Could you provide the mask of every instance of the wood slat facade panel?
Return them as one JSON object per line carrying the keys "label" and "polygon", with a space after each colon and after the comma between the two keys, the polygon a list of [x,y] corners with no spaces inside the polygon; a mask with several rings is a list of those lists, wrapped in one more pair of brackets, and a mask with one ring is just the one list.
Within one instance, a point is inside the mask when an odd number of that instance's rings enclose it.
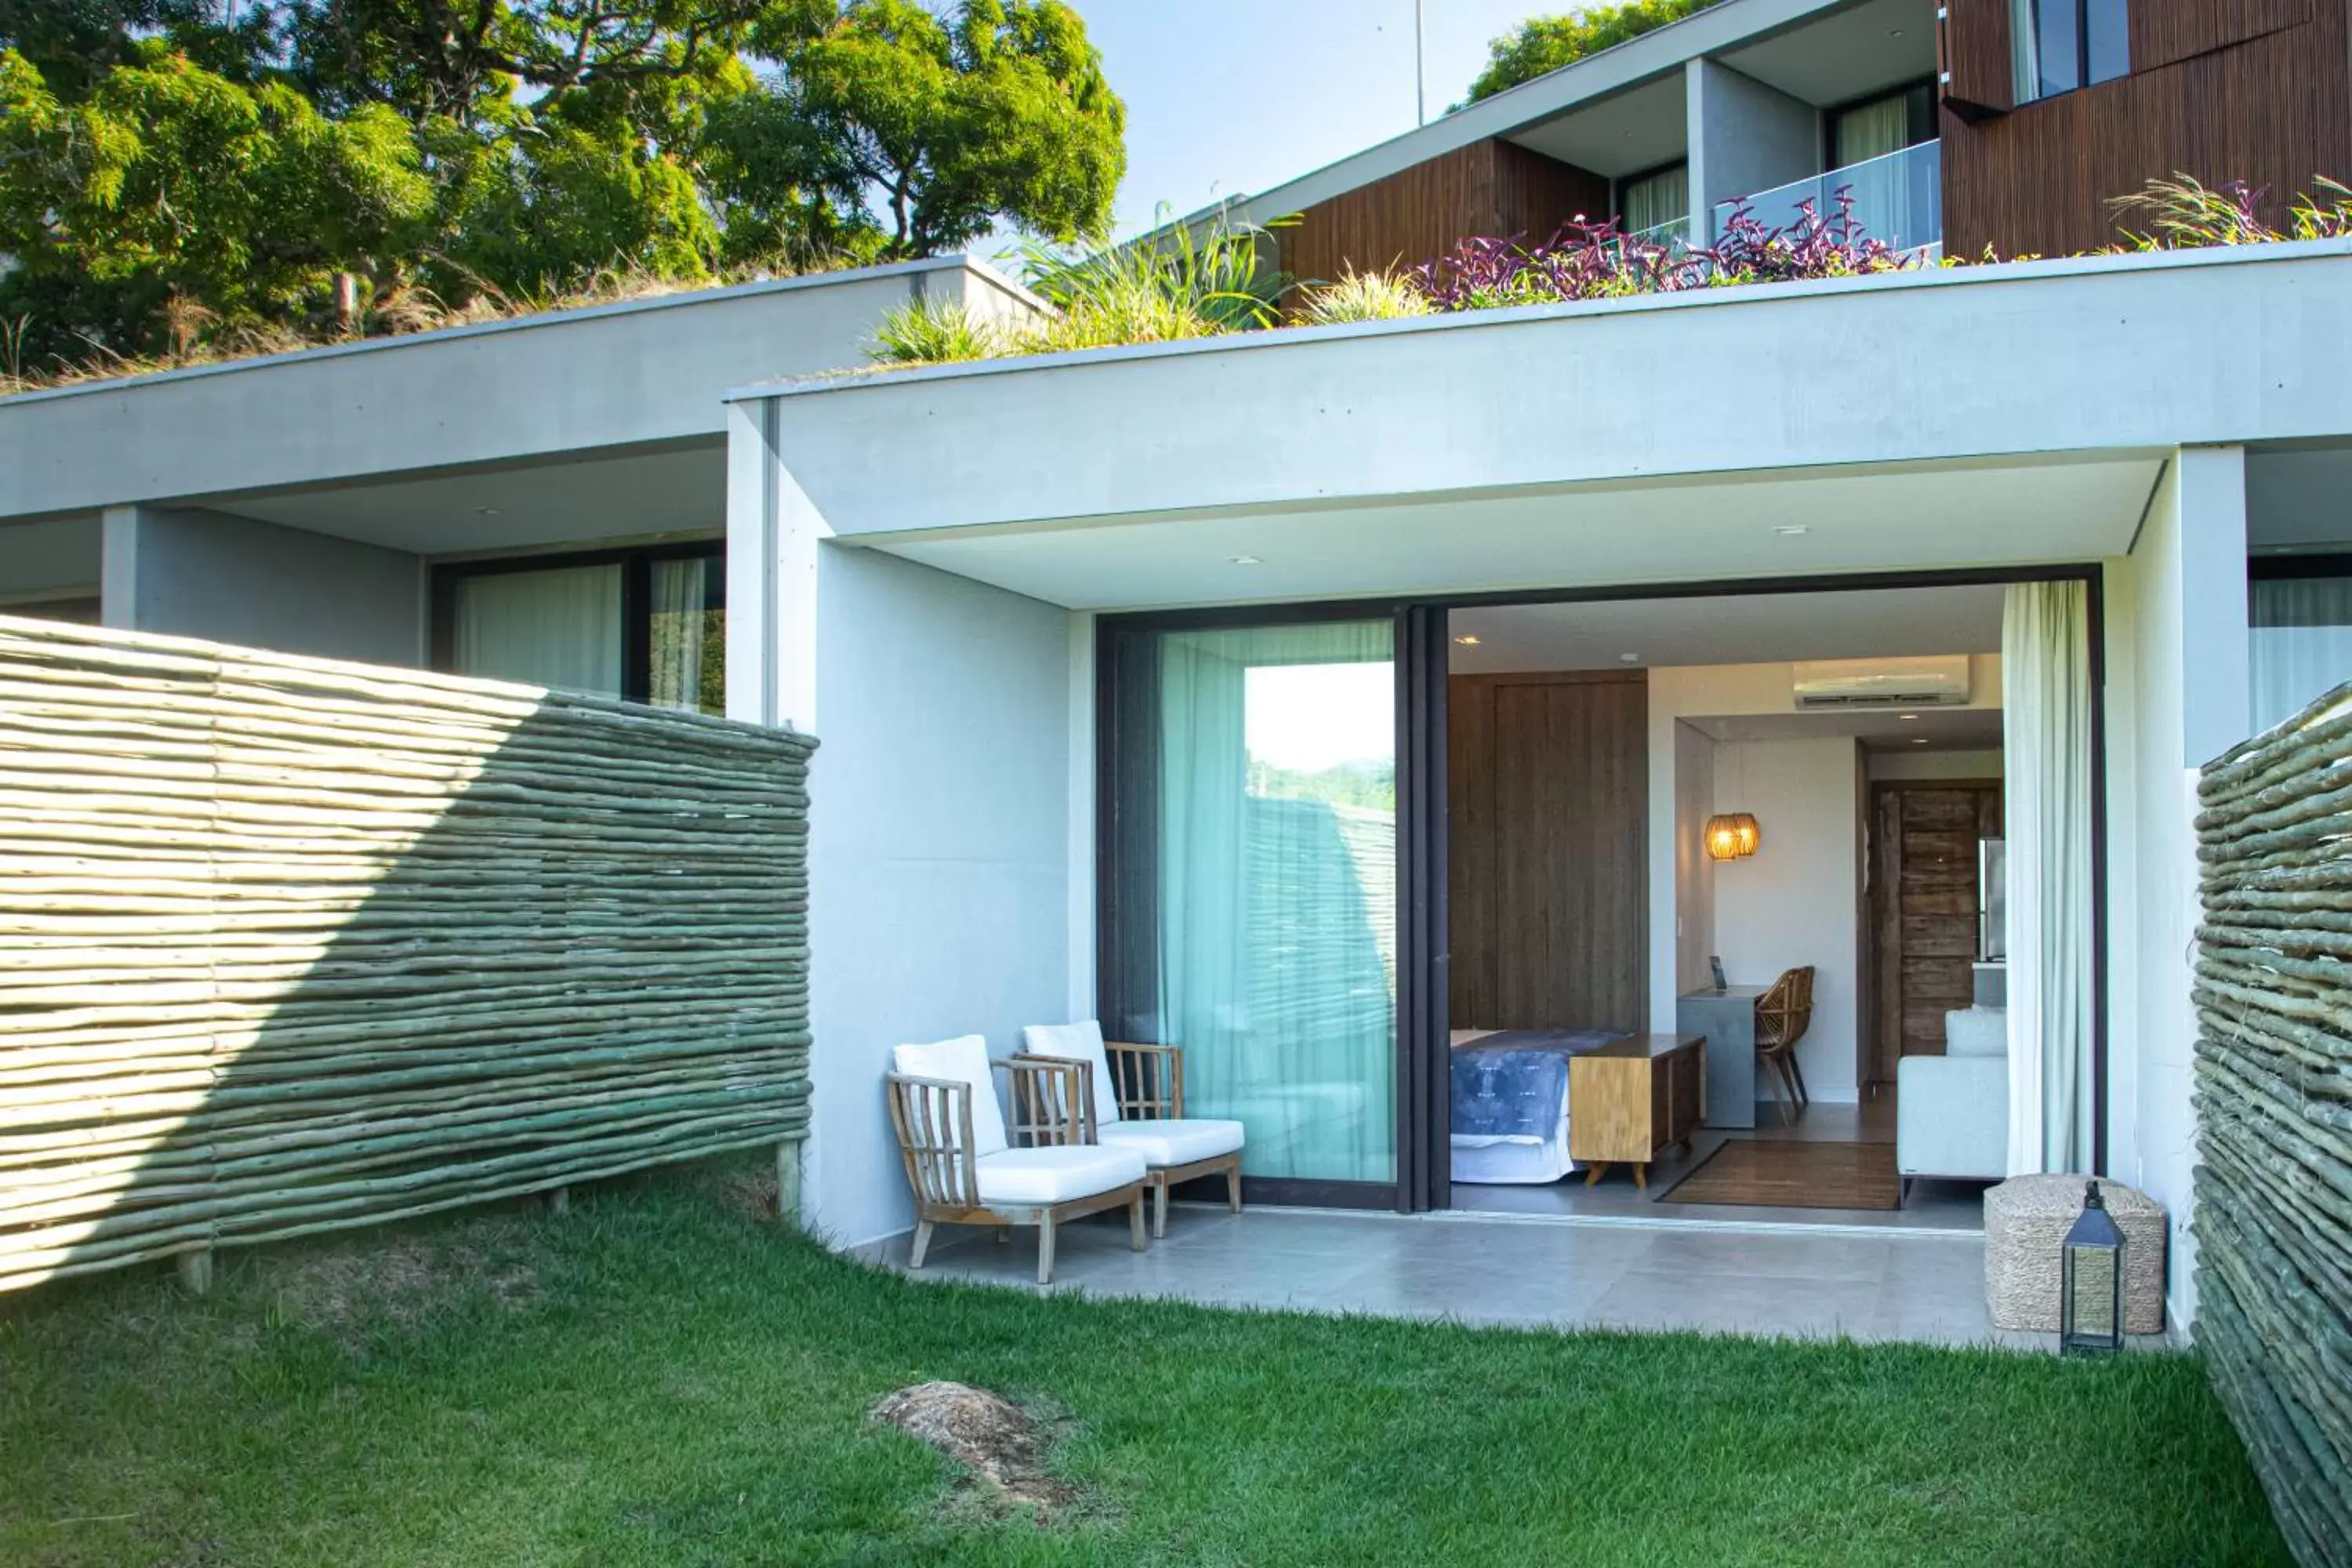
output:
{"label": "wood slat facade panel", "polygon": [[2134,0],[2128,10],[2128,56],[2134,71],[2149,70],[2309,22],[2315,0]]}
{"label": "wood slat facade panel", "polygon": [[1943,99],[1964,121],[1989,112],[2004,112],[2014,106],[2011,0],[1947,0],[1938,35],[1939,68],[1943,76]]}
{"label": "wood slat facade panel", "polygon": [[[2143,0],[2133,6],[2135,69],[2125,78],[2020,106],[2013,112],[1973,121],[1948,101],[1942,110],[1945,247],[1950,255],[1975,257],[1990,247],[2004,256],[2066,254],[2102,247],[2120,237],[2113,199],[2139,192],[2149,180],[2184,172],[2212,186],[2238,179],[2267,191],[2266,216],[2283,225],[2293,196],[2312,188],[2316,175],[2352,176],[2352,0]],[[2171,53],[2235,34],[2236,38],[2175,59]],[[2139,56],[2143,31],[2155,56],[2168,63],[2146,65]],[[2297,5],[2308,9],[2304,21],[2280,25]]]}
{"label": "wood slat facade panel", "polygon": [[1612,196],[1609,180],[1499,139],[1489,139],[1449,153],[1306,209],[1276,234],[1281,265],[1302,282],[1335,280],[1348,271],[1415,266],[1444,255],[1465,237],[1521,235],[1538,241],[1576,216],[1606,216]]}
{"label": "wood slat facade panel", "polygon": [[1636,671],[1580,675],[1455,677],[1449,690],[1452,1020],[1456,1027],[1604,1027],[1639,1033],[1647,1027],[1647,681]]}

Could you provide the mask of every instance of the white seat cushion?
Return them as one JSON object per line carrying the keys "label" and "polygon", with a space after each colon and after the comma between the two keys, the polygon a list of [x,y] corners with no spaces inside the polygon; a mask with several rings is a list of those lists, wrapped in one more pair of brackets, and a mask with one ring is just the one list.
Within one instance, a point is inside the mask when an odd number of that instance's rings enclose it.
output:
{"label": "white seat cushion", "polygon": [[[975,1157],[988,1157],[1008,1149],[1009,1142],[984,1038],[976,1034],[948,1040],[924,1044],[901,1044],[893,1048],[894,1069],[901,1075],[960,1081],[971,1086]],[[955,1146],[960,1129],[951,1127],[944,1131],[950,1146]]]}
{"label": "white seat cushion", "polygon": [[1240,1121],[1207,1119],[1131,1120],[1100,1129],[1102,1143],[1137,1151],[1154,1167],[1177,1166],[1239,1151],[1244,1144],[1244,1126]]}
{"label": "white seat cushion", "polygon": [[1024,1047],[1027,1053],[1058,1059],[1084,1061],[1092,1067],[1092,1090],[1097,1131],[1106,1130],[1120,1120],[1116,1087],[1112,1079],[1104,1038],[1098,1021],[1092,1020],[1065,1025],[1038,1025],[1024,1027]]}
{"label": "white seat cushion", "polygon": [[1129,1149],[1099,1145],[1080,1145],[1005,1150],[979,1159],[976,1165],[979,1199],[987,1206],[1048,1205],[1098,1193],[1143,1179],[1146,1171],[1142,1155]]}

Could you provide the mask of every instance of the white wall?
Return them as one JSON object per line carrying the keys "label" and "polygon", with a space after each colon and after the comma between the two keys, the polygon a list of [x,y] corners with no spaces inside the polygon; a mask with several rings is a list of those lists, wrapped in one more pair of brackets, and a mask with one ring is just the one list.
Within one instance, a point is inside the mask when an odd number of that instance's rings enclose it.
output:
{"label": "white wall", "polygon": [[2183,448],[2161,486],[2130,558],[2107,563],[2109,819],[2109,1168],[2166,1206],[2170,1225],[2169,1294],[2175,1325],[2187,1330],[2196,1310],[2195,1242],[2190,1228],[2197,1133],[2191,1099],[2196,1027],[2190,1005],[2190,952],[2199,913],[2194,826],[2198,769],[2249,732],[2242,448]]}
{"label": "white wall", "polygon": [[1717,867],[1714,879],[1713,937],[1733,984],[1767,984],[1787,969],[1810,964],[1815,969],[1813,1013],[1808,1032],[1798,1047],[1799,1063],[1812,1097],[1827,1102],[1853,1102],[1857,1090],[1858,826],[1860,809],[1855,742],[1850,737],[1830,736],[1812,740],[1718,742],[1715,762],[1717,810],[1751,812],[1759,820],[1762,836],[1755,855]]}
{"label": "white wall", "polygon": [[[1712,984],[1708,958],[1717,953],[1715,931],[1716,863],[1703,847],[1704,825],[1715,810],[1717,747],[1709,737],[1690,724],[1672,720],[1672,855],[1674,872],[1669,914],[1653,923],[1653,932],[1673,931],[1675,945],[1675,985],[1677,994]],[[1667,1027],[1673,1014],[1658,1014],[1654,1002],[1652,1016],[1657,1027]]]}
{"label": "white wall", "polygon": [[103,520],[102,616],[109,626],[189,636],[312,656],[412,666],[425,661],[424,562],[413,554],[216,512],[142,507],[110,508]]}
{"label": "white wall", "polygon": [[1769,189],[1822,173],[1821,112],[1812,106],[1711,58],[1694,58],[1687,63],[1685,98],[1693,235],[1711,237],[1715,205]]}
{"label": "white wall", "polygon": [[908,1228],[911,1205],[884,1110],[882,1081],[892,1045],[982,1032],[998,1056],[1013,1049],[1023,1025],[1067,1019],[1070,1007],[1071,616],[1037,602],[872,552],[826,545],[815,560],[814,731],[822,742],[811,763],[812,1009],[814,1128],[803,1171],[805,1219],[838,1244],[851,1247]]}

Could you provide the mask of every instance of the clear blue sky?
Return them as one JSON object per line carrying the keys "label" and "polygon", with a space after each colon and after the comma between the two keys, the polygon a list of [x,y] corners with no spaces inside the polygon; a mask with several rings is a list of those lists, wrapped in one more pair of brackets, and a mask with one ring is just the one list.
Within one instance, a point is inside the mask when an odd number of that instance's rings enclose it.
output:
{"label": "clear blue sky", "polygon": [[[1128,171],[1118,199],[1116,228],[1122,236],[1150,226],[1157,204],[1184,214],[1223,197],[1261,191],[1414,127],[1414,0],[1073,0],[1103,57],[1108,79],[1128,105]],[[1528,15],[1568,11],[1572,0],[1424,0],[1427,100],[1431,119],[1462,98],[1486,58],[1487,41]]]}

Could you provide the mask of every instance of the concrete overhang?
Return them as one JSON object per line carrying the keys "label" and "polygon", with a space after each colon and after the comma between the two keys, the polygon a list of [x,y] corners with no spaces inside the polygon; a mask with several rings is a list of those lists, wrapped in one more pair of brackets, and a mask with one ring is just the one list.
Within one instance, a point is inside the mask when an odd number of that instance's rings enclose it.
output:
{"label": "concrete overhang", "polygon": [[1286,331],[742,389],[735,398],[767,403],[781,469],[829,533],[1072,606],[1100,607],[1589,582],[1644,582],[2079,560],[2126,551],[2169,453],[2179,446],[2326,439],[2352,434],[2352,242],[2328,241],[2231,250],[2078,258]]}
{"label": "concrete overhang", "polygon": [[0,397],[0,519],[51,516],[135,502],[200,504],[267,491],[551,459],[572,454],[646,452],[723,442],[725,388],[787,363],[806,374],[862,363],[866,339],[886,310],[928,293],[952,292],[990,311],[1024,311],[1035,303],[1016,283],[966,258],[944,258],[641,300]]}

